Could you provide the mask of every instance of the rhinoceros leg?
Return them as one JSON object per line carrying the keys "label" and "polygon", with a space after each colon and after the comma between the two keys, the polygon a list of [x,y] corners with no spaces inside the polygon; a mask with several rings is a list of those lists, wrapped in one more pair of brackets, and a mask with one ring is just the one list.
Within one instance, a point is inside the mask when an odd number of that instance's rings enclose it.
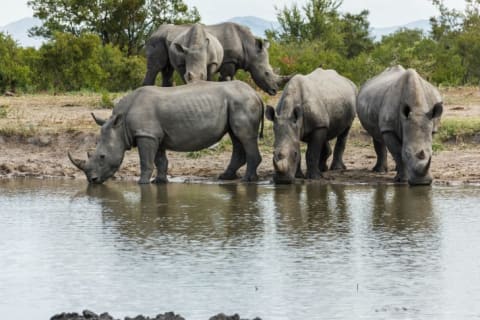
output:
{"label": "rhinoceros leg", "polygon": [[340,134],[337,138],[334,150],[333,158],[330,169],[333,170],[344,170],[347,168],[346,167],[343,161],[343,156],[346,145],[347,139],[350,130],[349,126],[345,131]]}
{"label": "rhinoceros leg", "polygon": [[136,139],[140,160],[140,166],[141,170],[139,184],[146,184],[150,183],[150,179],[152,175],[154,168],[154,160],[157,153],[158,148],[159,144],[155,139],[147,137],[139,137]]}
{"label": "rhinoceros leg", "polygon": [[320,128],[315,130],[311,133],[309,137],[306,155],[307,175],[306,174],[307,179],[318,179],[322,177],[321,172],[319,168],[319,164],[320,160],[321,150],[327,140],[327,128]]}
{"label": "rhinoceros leg", "polygon": [[157,175],[153,182],[158,184],[161,183],[167,183],[168,181],[167,176],[168,164],[168,160],[167,158],[165,149],[160,148],[157,153],[155,157],[155,165],[157,168]]}
{"label": "rhinoceros leg", "polygon": [[169,87],[173,86],[173,78],[174,68],[169,64],[168,64],[161,70],[162,76],[162,86],[165,87]]}
{"label": "rhinoceros leg", "polygon": [[220,81],[229,81],[234,80],[234,76],[236,72],[236,65],[233,63],[223,63],[220,69]]}
{"label": "rhinoceros leg", "polygon": [[387,160],[387,151],[386,146],[384,142],[373,139],[374,148],[377,156],[377,161],[375,165],[372,170],[372,171],[377,172],[386,172],[388,171]]}
{"label": "rhinoceros leg", "polygon": [[397,173],[394,179],[395,182],[407,182],[407,174],[403,163],[402,156],[402,144],[399,138],[392,132],[383,132],[383,138],[385,142],[387,148],[392,155],[396,163],[396,167]]}
{"label": "rhinoceros leg", "polygon": [[331,154],[332,153],[331,148],[331,147],[328,141],[326,141],[322,148],[320,156],[319,166],[319,170],[322,172],[324,172],[328,170],[327,161]]}
{"label": "rhinoceros leg", "polygon": [[257,169],[262,159],[259,150],[258,145],[258,141],[257,136],[253,138],[241,140],[243,146],[245,150],[247,166],[245,175],[242,180],[247,182],[252,181],[258,181]]}
{"label": "rhinoceros leg", "polygon": [[229,164],[225,172],[220,175],[218,179],[225,180],[233,180],[238,178],[237,174],[237,170],[246,163],[246,155],[244,147],[240,141],[233,133],[229,132],[232,142],[233,147],[231,159]]}
{"label": "rhinoceros leg", "polygon": [[299,161],[297,167],[297,169],[295,174],[295,178],[302,179],[306,178],[305,177],[301,169],[301,155],[299,155]]}

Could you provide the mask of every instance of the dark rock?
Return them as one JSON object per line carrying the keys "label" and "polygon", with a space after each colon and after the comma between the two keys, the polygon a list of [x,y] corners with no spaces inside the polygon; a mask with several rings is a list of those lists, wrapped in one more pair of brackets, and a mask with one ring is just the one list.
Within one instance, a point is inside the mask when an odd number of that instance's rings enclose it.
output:
{"label": "dark rock", "polygon": [[[102,313],[100,316],[89,310],[84,310],[80,316],[78,313],[63,313],[52,316],[50,320],[116,320],[107,313]],[[142,315],[139,315],[133,318],[125,317],[124,320],[186,320],[181,315],[177,315],[173,312],[168,312],[163,314],[159,314],[154,318],[146,317]],[[209,320],[248,320],[246,319],[241,319],[239,315],[237,314],[230,316],[221,313],[217,315],[210,318]],[[255,318],[252,320],[262,320],[259,318]]]}

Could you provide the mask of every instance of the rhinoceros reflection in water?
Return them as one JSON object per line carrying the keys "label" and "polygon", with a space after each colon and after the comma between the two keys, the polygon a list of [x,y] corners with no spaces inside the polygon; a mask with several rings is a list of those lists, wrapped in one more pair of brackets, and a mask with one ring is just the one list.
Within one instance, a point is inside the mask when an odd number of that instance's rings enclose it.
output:
{"label": "rhinoceros reflection in water", "polygon": [[242,81],[220,82],[199,81],[188,85],[169,88],[149,86],[139,88],[122,99],[114,108],[111,117],[107,121],[96,119],[98,124],[102,126],[99,141],[93,155],[89,156],[88,161],[76,160],[69,156],[74,165],[85,173],[90,183],[102,183],[113,175],[120,167],[126,150],[137,146],[140,158],[141,174],[139,184],[149,183],[155,165],[158,170],[154,183],[167,182],[168,161],[166,155],[166,150],[181,151],[195,151],[208,147],[217,142],[228,132],[232,140],[233,151],[229,166],[219,178],[226,180],[237,179],[237,170],[246,163],[247,165],[244,181],[253,181],[258,179],[256,170],[261,161],[258,145],[258,135],[263,133],[263,103],[257,92]]}

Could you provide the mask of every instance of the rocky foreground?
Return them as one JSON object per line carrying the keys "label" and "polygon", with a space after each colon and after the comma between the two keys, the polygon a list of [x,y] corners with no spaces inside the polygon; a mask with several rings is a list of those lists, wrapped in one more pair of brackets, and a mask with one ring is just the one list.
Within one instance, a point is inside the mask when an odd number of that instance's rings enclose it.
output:
{"label": "rocky foreground", "polygon": [[[81,315],[77,313],[64,313],[58,314],[52,317],[51,316],[51,320],[88,320],[117,320],[107,313],[103,313],[98,315],[93,312],[86,310],[84,310]],[[173,312],[168,312],[163,314],[158,314],[155,318],[146,317],[142,315],[139,315],[133,318],[125,317],[124,320],[186,320],[181,315],[177,315]],[[247,319],[243,319],[237,314],[229,316],[222,313],[211,317],[210,316],[209,320],[249,320]],[[252,320],[262,320],[259,318],[255,318]]]}

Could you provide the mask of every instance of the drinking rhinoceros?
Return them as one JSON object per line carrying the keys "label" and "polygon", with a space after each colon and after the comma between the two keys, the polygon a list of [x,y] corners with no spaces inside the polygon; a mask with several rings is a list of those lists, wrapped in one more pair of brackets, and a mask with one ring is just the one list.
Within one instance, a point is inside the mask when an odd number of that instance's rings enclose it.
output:
{"label": "drinking rhinoceros", "polygon": [[102,183],[114,174],[121,165],[125,151],[137,145],[140,159],[141,175],[139,184],[149,183],[155,165],[157,169],[156,183],[167,182],[167,163],[166,150],[181,151],[196,151],[207,147],[217,142],[228,132],[232,140],[233,149],[230,163],[219,179],[235,179],[237,170],[247,162],[247,167],[243,181],[252,181],[257,179],[256,169],[261,161],[257,140],[260,124],[263,132],[263,102],[256,92],[246,84],[240,81],[224,82],[214,82],[198,81],[191,84],[170,88],[163,88],[152,86],[141,87],[124,97],[114,108],[111,117],[107,120],[96,119],[97,123],[102,126],[98,144],[93,155],[89,156],[88,161],[76,160],[69,156],[74,165],[85,172],[87,178],[90,183]]}
{"label": "drinking rhinoceros", "polygon": [[432,134],[437,131],[443,110],[442,99],[437,89],[425,80],[413,69],[406,70],[400,66],[396,66],[387,69],[364,84],[359,93],[357,101],[357,111],[360,122],[373,138],[374,147],[377,155],[377,162],[373,169],[377,172],[387,172],[387,148],[395,160],[397,173],[394,181],[401,182],[407,180],[409,184],[414,185],[431,184],[432,180],[429,170],[432,156]]}
{"label": "drinking rhinoceros", "polygon": [[212,80],[214,75],[220,67],[223,60],[223,48],[218,40],[213,36],[205,31],[205,26],[198,24],[194,24],[175,38],[169,48],[169,58],[172,65],[181,75],[184,82],[189,83],[198,80]]}
{"label": "drinking rhinoceros", "polygon": [[334,70],[324,70],[319,68],[307,75],[296,75],[289,81],[275,110],[269,106],[266,111],[266,117],[274,123],[274,133],[275,137],[273,162],[275,171],[274,180],[278,183],[292,183],[295,177],[303,177],[301,170],[300,141],[307,142],[308,146],[306,152],[307,178],[314,179],[321,177],[321,172],[327,169],[326,162],[331,153],[329,140],[337,137],[331,169],[344,169],[343,156],[347,137],[355,115],[356,86],[349,80],[341,76]]}
{"label": "drinking rhinoceros", "polygon": [[[256,38],[248,28],[231,22],[227,22],[214,25],[206,26],[206,31],[218,39],[224,51],[223,61],[219,71],[220,73],[220,80],[232,80],[235,74],[238,69],[244,69],[250,73],[255,83],[264,91],[271,95],[275,95],[279,87],[289,80],[291,76],[280,76],[274,73],[269,63],[268,50],[269,45],[268,41]],[[162,86],[172,86],[172,81],[173,69],[172,64],[169,60],[168,49],[171,44],[177,36],[189,28],[189,25],[176,25],[166,24],[160,26],[152,35],[146,43],[147,69],[143,84],[146,85],[154,85],[157,73],[162,72]]]}

